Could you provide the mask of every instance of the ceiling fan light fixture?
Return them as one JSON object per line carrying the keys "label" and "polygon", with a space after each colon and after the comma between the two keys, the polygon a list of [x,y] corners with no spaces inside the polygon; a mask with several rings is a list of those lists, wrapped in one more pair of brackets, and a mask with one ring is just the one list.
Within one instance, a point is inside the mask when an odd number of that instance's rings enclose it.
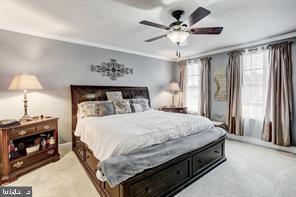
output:
{"label": "ceiling fan light fixture", "polygon": [[189,32],[183,31],[172,31],[174,32],[170,32],[167,36],[172,42],[179,45],[185,42],[190,34]]}

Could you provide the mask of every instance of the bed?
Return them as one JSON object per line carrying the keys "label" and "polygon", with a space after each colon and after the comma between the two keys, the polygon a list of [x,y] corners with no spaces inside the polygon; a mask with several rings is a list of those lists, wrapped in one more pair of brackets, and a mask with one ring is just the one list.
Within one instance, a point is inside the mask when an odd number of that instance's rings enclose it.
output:
{"label": "bed", "polygon": [[[131,87],[109,86],[81,86],[71,85],[72,105],[72,148],[98,192],[100,196],[117,197],[154,196],[172,196],[174,195],[211,170],[226,160],[225,153],[225,135],[221,135],[208,143],[196,147],[192,146],[190,150],[182,154],[170,159],[164,163],[145,170],[123,181],[116,185],[111,185],[106,181],[99,180],[97,176],[99,169],[98,165],[99,161],[90,147],[74,134],[77,124],[77,107],[79,103],[86,101],[102,101],[107,100],[106,96],[106,92],[115,91],[121,91],[124,99],[143,98],[148,99],[150,104],[149,92],[147,87]],[[182,142],[188,143],[189,142],[199,144],[203,143],[200,136],[194,135],[182,138]],[[177,139],[151,147],[163,146],[172,148],[176,147],[180,144]],[[132,163],[137,161],[135,156],[140,154],[135,152],[133,157],[125,157]],[[209,135],[205,131],[198,135]],[[149,146],[147,151],[153,151]],[[115,162],[119,160],[114,160]]]}

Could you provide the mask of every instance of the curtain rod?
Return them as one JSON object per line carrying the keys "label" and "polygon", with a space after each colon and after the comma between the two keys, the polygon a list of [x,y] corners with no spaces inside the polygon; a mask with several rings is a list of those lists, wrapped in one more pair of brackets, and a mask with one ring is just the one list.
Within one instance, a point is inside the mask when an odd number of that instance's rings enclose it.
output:
{"label": "curtain rod", "polygon": [[[259,47],[249,48],[249,50],[247,46],[247,48],[240,49],[238,50],[234,50],[227,53],[227,55],[232,54],[230,53],[240,52],[244,53],[246,49],[247,50],[250,52],[259,50],[257,49],[260,48],[260,45]],[[293,41],[282,41],[280,42],[272,43],[267,45],[265,44],[264,43],[262,47],[261,45],[262,50],[263,49],[266,47],[268,49],[275,45],[277,45],[283,43],[288,42],[288,44],[292,44],[295,42]]]}
{"label": "curtain rod", "polygon": [[212,58],[213,57],[209,57],[205,56],[206,57],[202,57],[198,59],[207,59],[211,60]]}
{"label": "curtain rod", "polygon": [[203,57],[195,58],[186,60],[184,61],[191,62],[195,62],[201,59],[208,58],[210,60],[213,58],[211,57],[205,56]]}
{"label": "curtain rod", "polygon": [[295,42],[293,41],[282,41],[284,42],[280,42],[267,45],[267,49],[271,48],[272,46],[285,43],[292,44]]}
{"label": "curtain rod", "polygon": [[[291,44],[295,42],[293,41],[296,37],[291,37],[293,38],[282,39],[284,40],[278,40],[273,42],[269,42],[261,44],[251,46],[235,50],[230,51],[226,54],[229,55],[231,53],[239,51],[244,52],[246,51],[244,50],[250,50],[251,47],[251,51],[253,50],[257,50],[257,48],[259,47],[263,47],[263,48],[265,47],[270,48],[271,45],[277,44],[285,42],[289,42]],[[197,59],[204,58],[202,57],[199,57],[190,59],[186,60],[182,60],[188,62],[193,61]],[[258,46],[258,47],[254,47],[254,46]],[[225,53],[224,51],[223,53]],[[204,57],[206,57],[205,55]]]}
{"label": "curtain rod", "polygon": [[226,54],[229,55],[233,53],[244,53],[245,51],[245,49],[238,49],[240,50],[236,50],[230,51]]}

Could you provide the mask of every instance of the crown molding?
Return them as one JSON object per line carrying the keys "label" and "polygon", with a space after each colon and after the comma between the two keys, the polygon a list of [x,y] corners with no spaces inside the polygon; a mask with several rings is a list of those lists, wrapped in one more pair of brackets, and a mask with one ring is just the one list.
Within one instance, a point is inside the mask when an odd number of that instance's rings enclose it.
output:
{"label": "crown molding", "polygon": [[132,54],[142,56],[154,58],[172,62],[177,62],[189,59],[198,58],[205,56],[213,55],[215,54],[227,52],[233,50],[255,46],[286,39],[296,37],[296,31],[291,32],[264,39],[246,43],[241,44],[233,46],[225,47],[218,49],[214,49],[209,51],[191,55],[183,57],[180,58],[182,59],[168,58],[147,53],[144,53],[128,49],[121,48],[103,44],[95,42],[86,41],[78,39],[66,37],[59,36],[37,32],[30,31],[17,29],[18,28],[9,28],[0,25],[0,29],[7,31],[19,33],[29,35],[60,41],[65,42],[82,45],[105,49],[115,51]]}
{"label": "crown molding", "polygon": [[189,59],[198,58],[202,57],[216,54],[221,53],[228,52],[234,50],[251,47],[253,46],[271,43],[277,41],[291,38],[296,37],[296,31],[292,31],[294,32],[291,32],[275,36],[261,40],[245,43],[233,46],[225,47],[218,49],[211,50],[207,52],[204,52],[188,56],[186,56],[182,58],[178,61],[181,61]]}
{"label": "crown molding", "polygon": [[2,30],[19,33],[29,35],[55,40],[60,41],[76,44],[94,47],[99,48],[116,51],[126,53],[142,56],[144,56],[154,58],[168,61],[172,62],[176,62],[176,60],[174,59],[164,57],[151,54],[147,53],[144,53],[128,49],[117,47],[112,46],[103,44],[100,43],[87,41],[73,38],[59,36],[48,34],[37,32],[30,31],[17,29],[18,28],[8,28],[0,25],[0,29]]}

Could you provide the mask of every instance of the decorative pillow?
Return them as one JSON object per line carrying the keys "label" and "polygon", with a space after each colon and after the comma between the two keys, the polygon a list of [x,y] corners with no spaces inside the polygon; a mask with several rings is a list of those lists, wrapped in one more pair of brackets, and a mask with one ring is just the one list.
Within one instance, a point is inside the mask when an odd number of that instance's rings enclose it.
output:
{"label": "decorative pillow", "polygon": [[105,101],[103,102],[102,102],[98,104],[99,114],[100,117],[110,115],[115,114],[115,109],[113,103],[114,102],[109,101]]}
{"label": "decorative pillow", "polygon": [[141,105],[142,109],[142,111],[146,111],[150,110],[149,104],[149,100],[144,98],[140,98],[136,99],[130,99],[130,101],[132,104],[136,104],[136,103]]}
{"label": "decorative pillow", "polygon": [[109,101],[122,100],[123,100],[122,93],[121,91],[116,91],[112,92],[106,92],[106,95]]}
{"label": "decorative pillow", "polygon": [[131,104],[131,108],[132,112],[142,112],[143,110],[140,104],[138,103],[133,103],[135,104]]}
{"label": "decorative pillow", "polygon": [[99,111],[96,107],[96,105],[97,105],[95,101],[86,101],[88,102],[83,102],[78,104],[78,109],[77,116],[78,118],[93,117],[99,116]]}
{"label": "decorative pillow", "polygon": [[113,101],[116,113],[117,114],[131,113],[131,109],[130,105],[129,100],[125,100],[121,99],[123,100],[115,100]]}
{"label": "decorative pillow", "polygon": [[112,102],[110,101],[87,101],[78,104],[78,109],[77,116],[78,118],[93,117],[99,117],[114,114],[115,112],[115,110]]}

